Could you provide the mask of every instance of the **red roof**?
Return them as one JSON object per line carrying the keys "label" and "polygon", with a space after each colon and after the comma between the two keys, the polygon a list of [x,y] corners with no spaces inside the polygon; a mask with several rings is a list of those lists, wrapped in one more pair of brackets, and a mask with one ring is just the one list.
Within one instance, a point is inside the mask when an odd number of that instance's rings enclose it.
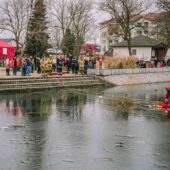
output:
{"label": "red roof", "polygon": [[132,18],[132,21],[136,21],[142,18],[143,18],[150,21],[159,21],[163,19],[165,16],[166,18],[167,13],[166,12],[163,12],[159,13],[149,13],[145,14],[137,15]]}
{"label": "red roof", "polygon": [[[134,22],[142,18],[147,19],[145,20],[155,21],[159,21],[163,19],[167,14],[167,12],[161,12],[159,13],[152,13],[142,14],[136,15],[131,18],[132,21]],[[98,24],[103,25],[108,24],[113,22],[114,20],[115,19],[111,19],[104,21]]]}
{"label": "red roof", "polygon": [[11,48],[9,47],[14,48],[14,46],[12,46],[9,44],[1,40],[0,41],[0,47],[7,48]]}

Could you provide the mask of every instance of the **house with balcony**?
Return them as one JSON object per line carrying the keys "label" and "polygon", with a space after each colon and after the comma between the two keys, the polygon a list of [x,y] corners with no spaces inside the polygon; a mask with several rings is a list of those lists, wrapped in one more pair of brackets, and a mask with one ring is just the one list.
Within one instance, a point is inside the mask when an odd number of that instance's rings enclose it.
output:
{"label": "house with balcony", "polygon": [[[165,12],[160,12],[162,13],[154,13],[142,14],[134,16],[131,20],[132,20],[134,25],[132,25],[133,29],[131,31],[132,38],[137,36],[142,35],[147,36],[156,40],[161,40],[161,38],[159,34],[159,28],[158,26],[159,24],[162,20],[165,15]],[[119,25],[114,19],[109,19],[111,20],[105,21],[100,23],[100,36],[101,50],[104,52],[108,50],[113,45],[123,41],[123,39],[120,33],[121,31],[121,29]]]}

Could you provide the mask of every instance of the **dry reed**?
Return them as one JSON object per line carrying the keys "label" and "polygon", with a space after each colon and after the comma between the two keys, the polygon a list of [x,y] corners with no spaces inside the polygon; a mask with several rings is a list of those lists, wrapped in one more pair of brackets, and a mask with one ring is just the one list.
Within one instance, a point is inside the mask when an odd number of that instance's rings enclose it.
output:
{"label": "dry reed", "polygon": [[122,57],[115,56],[111,57],[105,57],[104,62],[105,68],[108,69],[122,69],[133,68],[137,68],[136,61],[137,63],[137,58],[133,56],[126,57]]}

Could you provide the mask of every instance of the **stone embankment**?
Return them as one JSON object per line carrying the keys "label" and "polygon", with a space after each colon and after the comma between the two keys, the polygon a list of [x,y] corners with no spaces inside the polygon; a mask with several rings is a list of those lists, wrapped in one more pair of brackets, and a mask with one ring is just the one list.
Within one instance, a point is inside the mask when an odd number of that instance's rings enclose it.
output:
{"label": "stone embankment", "polygon": [[50,76],[48,77],[11,77],[1,78],[0,81],[0,92],[11,91],[15,91],[34,90],[45,89],[58,88],[71,87],[96,86],[101,86],[105,85],[105,81],[94,76],[67,76],[63,77],[57,76],[59,77],[54,76]]}
{"label": "stone embankment", "polygon": [[106,69],[98,70],[100,69],[93,70],[89,70],[89,74],[91,75],[102,76],[104,80],[115,85],[125,85],[140,84],[157,83],[166,82],[170,82],[170,67],[165,67],[163,68],[146,68],[128,69]]}

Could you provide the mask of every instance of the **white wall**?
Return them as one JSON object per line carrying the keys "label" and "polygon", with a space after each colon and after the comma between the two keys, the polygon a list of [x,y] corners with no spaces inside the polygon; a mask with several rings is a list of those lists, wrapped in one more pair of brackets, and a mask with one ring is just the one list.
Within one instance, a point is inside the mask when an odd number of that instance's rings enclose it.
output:
{"label": "white wall", "polygon": [[[151,57],[151,48],[149,47],[139,47],[135,48],[136,47],[132,48],[133,49],[131,50],[136,49],[136,54],[135,56],[140,59],[140,58],[144,58],[145,61],[150,61]],[[122,56],[126,57],[129,56],[128,48],[114,48],[113,51],[113,55],[116,56],[120,56],[124,57]]]}
{"label": "white wall", "polygon": [[169,48],[166,55],[169,59],[170,57],[170,48]]}
{"label": "white wall", "polygon": [[108,30],[108,26],[106,25],[101,25],[100,28],[100,44],[102,52],[105,50],[103,50],[105,46],[106,50],[105,48],[106,51],[109,44],[107,34]]}

